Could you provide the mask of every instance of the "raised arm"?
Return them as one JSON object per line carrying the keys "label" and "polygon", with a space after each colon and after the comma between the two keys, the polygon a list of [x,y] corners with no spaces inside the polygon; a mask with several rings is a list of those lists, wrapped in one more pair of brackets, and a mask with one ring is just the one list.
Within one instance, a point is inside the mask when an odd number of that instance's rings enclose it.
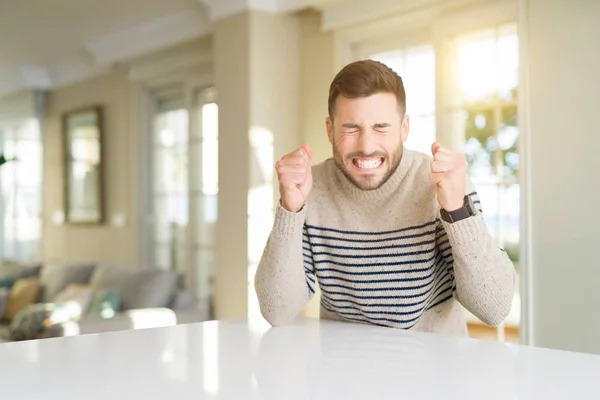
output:
{"label": "raised arm", "polygon": [[303,248],[303,232],[307,208],[306,201],[312,187],[312,176],[310,164],[311,148],[306,145],[301,148],[283,157],[276,165],[281,199],[277,207],[274,224],[259,264],[255,278],[255,287],[262,315],[273,326],[283,325],[293,320],[313,296],[315,282],[310,247]]}
{"label": "raised arm", "polygon": [[[442,146],[435,142],[432,147],[433,160],[431,164],[430,180],[436,186],[438,202],[445,214],[458,213],[456,221],[451,217],[449,222],[442,216],[440,225],[445,234],[438,236],[438,247],[446,258],[449,266],[453,271],[455,288],[454,295],[461,304],[486,324],[494,326],[502,322],[510,312],[515,289],[515,273],[513,265],[506,253],[496,245],[486,227],[481,213],[476,206],[479,202],[472,184],[466,173],[468,164],[466,158],[462,155]],[[465,193],[473,200],[475,211],[474,215],[464,215]],[[447,253],[451,249],[451,255]]]}

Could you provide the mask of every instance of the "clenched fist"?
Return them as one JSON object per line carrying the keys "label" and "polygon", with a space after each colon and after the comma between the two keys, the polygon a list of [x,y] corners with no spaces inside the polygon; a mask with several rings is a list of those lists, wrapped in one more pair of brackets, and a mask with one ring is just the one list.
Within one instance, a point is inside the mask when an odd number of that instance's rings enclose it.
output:
{"label": "clenched fist", "polygon": [[311,159],[312,153],[310,146],[305,144],[299,149],[282,157],[275,165],[279,182],[279,189],[281,201],[281,206],[289,212],[297,212],[301,210],[309,194],[312,187]]}
{"label": "clenched fist", "polygon": [[463,154],[455,152],[435,142],[432,146],[432,150],[433,160],[431,164],[430,180],[436,186],[438,202],[445,211],[450,212],[454,211],[464,206],[464,201],[466,182],[466,175],[468,164],[466,158]]}

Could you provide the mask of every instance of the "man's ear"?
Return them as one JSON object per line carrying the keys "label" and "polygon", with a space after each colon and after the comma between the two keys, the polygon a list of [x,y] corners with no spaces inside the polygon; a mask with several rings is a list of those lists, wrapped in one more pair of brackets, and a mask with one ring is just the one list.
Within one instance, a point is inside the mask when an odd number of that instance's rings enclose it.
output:
{"label": "man's ear", "polygon": [[401,128],[402,136],[402,142],[405,143],[407,139],[409,134],[410,124],[410,117],[407,115],[405,115],[403,119]]}
{"label": "man's ear", "polygon": [[327,133],[329,140],[330,144],[334,145],[333,144],[333,123],[330,117],[328,116],[326,119],[326,127]]}

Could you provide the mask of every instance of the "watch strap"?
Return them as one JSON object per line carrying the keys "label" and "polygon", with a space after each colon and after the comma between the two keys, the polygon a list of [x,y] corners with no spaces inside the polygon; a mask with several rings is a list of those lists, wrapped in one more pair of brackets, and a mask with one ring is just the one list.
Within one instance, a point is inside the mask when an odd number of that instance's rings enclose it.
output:
{"label": "watch strap", "polygon": [[456,210],[449,212],[442,208],[440,212],[441,218],[445,221],[451,223],[457,222],[461,220],[466,219],[474,215],[475,215],[475,209],[471,201],[469,196],[464,196],[464,206]]}

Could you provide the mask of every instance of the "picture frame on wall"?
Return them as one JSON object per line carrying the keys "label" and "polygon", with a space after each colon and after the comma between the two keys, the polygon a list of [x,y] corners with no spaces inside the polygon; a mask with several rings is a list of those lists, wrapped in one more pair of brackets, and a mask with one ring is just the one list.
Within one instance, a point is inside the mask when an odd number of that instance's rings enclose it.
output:
{"label": "picture frame on wall", "polygon": [[71,224],[100,224],[104,223],[103,144],[103,108],[99,106],[91,106],[65,113],[63,117],[64,169],[64,198],[65,222]]}

